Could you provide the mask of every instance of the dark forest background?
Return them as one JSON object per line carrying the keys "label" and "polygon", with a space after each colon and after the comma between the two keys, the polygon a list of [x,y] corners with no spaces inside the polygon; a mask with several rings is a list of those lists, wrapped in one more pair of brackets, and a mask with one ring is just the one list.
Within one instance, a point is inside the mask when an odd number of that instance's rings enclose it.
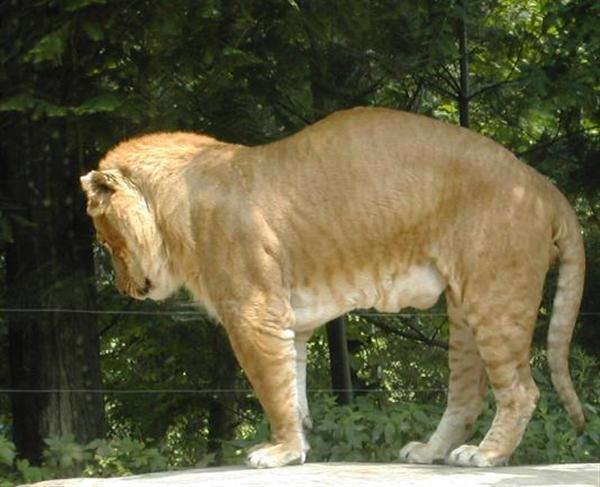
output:
{"label": "dark forest background", "polygon": [[[1,485],[68,474],[112,475],[182,466],[238,463],[249,440],[268,434],[258,404],[238,368],[223,333],[182,294],[165,303],[135,303],[115,293],[109,261],[95,243],[78,177],[93,167],[107,150],[124,138],[159,130],[194,130],[236,143],[258,144],[282,138],[336,110],[359,105],[377,105],[412,111],[469,127],[500,142],[555,182],[575,207],[584,230],[588,262],[587,284],[572,354],[572,373],[591,422],[585,435],[576,438],[551,387],[544,357],[545,337],[555,276],[551,273],[536,332],[534,359],[542,400],[513,463],[600,460],[600,326],[600,176],[599,3],[593,0],[222,0],[8,0],[0,3],[0,466]],[[447,377],[446,320],[443,305],[427,313],[392,315],[363,312],[347,316],[346,340],[353,394],[332,394],[340,341],[322,330],[310,346],[309,395],[315,421],[309,460],[393,460],[404,442],[424,437],[433,430],[443,410]],[[480,435],[493,413],[490,408],[480,423]]]}

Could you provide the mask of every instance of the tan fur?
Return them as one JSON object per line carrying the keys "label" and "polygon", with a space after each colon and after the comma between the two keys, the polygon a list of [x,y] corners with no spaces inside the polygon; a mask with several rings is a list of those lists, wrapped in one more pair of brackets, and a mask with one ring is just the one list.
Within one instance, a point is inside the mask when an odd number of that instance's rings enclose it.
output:
{"label": "tan fur", "polygon": [[[429,308],[445,291],[450,319],[450,377],[448,407],[435,433],[427,443],[410,443],[400,452],[403,461],[429,463],[442,458],[456,465],[484,466],[504,463],[518,445],[539,397],[529,369],[530,344],[546,273],[553,258],[559,255],[560,269],[548,344],[553,381],[576,426],[583,427],[583,414],[568,373],[568,349],[583,287],[584,257],[580,228],[567,201],[548,181],[493,141],[466,130],[415,115],[383,109],[360,108],[335,114],[282,141],[254,148],[222,143],[208,137],[185,133],[153,134],[125,142],[108,153],[98,169],[81,179],[98,235],[111,249],[120,287],[135,298],[163,299],[183,285],[225,326],[238,359],[256,391],[272,426],[272,442],[252,449],[247,461],[256,468],[303,461],[308,448],[302,429],[310,424],[305,388],[306,341],[317,326],[352,309],[373,307],[390,312],[405,307]],[[493,387],[498,411],[492,426],[479,446],[460,445],[467,440],[482,407],[488,381]]]}

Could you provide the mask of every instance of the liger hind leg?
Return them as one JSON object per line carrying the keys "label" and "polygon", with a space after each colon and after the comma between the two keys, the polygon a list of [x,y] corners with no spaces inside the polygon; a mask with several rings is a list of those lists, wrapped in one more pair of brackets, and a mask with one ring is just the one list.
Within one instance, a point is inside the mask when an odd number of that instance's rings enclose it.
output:
{"label": "liger hind leg", "polygon": [[479,446],[464,445],[452,451],[448,457],[447,462],[454,465],[483,467],[506,464],[511,455],[520,442],[537,403],[539,392],[533,380],[529,366],[529,351],[535,314],[522,312],[512,313],[508,311],[500,315],[489,313],[480,316],[475,325],[475,338],[491,384],[494,392],[496,407],[496,413],[492,425]]}
{"label": "liger hind leg", "polygon": [[400,458],[403,462],[428,464],[445,459],[447,455],[451,450],[465,441],[471,436],[474,424],[481,412],[487,392],[487,382],[483,363],[478,353],[474,337],[471,330],[464,321],[458,311],[449,306],[450,328],[449,351],[449,359],[450,371],[447,407],[436,430],[426,443],[412,442],[406,445],[400,452]]}

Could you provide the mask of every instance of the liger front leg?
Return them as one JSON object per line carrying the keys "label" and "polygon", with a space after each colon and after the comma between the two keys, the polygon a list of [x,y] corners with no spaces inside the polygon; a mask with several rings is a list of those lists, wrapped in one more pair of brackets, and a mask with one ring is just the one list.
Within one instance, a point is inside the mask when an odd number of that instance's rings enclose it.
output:
{"label": "liger front leg", "polygon": [[[302,423],[305,428],[310,429],[312,428],[312,421],[308,404],[307,395],[306,369],[307,367],[307,343],[313,332],[306,332],[304,333],[296,333],[295,339],[296,361],[296,373],[297,389],[300,414]],[[308,449],[308,445],[306,443],[306,449]]]}
{"label": "liger front leg", "polygon": [[[274,314],[267,312],[254,312],[246,316],[242,314],[236,321],[229,320],[226,327],[233,349],[238,360],[253,387],[269,421],[271,430],[271,442],[258,445],[250,450],[247,459],[247,464],[256,468],[276,467],[292,463],[304,463],[308,448],[303,433],[300,402],[297,384],[295,333],[281,322],[270,321],[268,317]],[[257,315],[263,318],[257,320]]]}

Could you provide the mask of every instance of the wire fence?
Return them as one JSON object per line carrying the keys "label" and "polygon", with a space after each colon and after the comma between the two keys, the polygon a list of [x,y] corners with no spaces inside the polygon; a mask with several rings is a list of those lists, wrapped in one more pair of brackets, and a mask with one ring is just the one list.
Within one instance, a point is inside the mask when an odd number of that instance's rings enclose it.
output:
{"label": "wire fence", "polygon": [[[243,394],[255,394],[254,390],[249,388],[227,389],[134,389],[127,390],[121,389],[63,389],[59,388],[37,389],[4,389],[0,388],[0,394],[89,394],[112,395],[147,395],[166,394],[199,395]],[[397,391],[389,389],[354,388],[350,389],[316,388],[307,388],[307,392],[318,394],[324,393],[331,394],[346,392],[359,393],[369,393],[392,394],[400,392],[405,393],[438,393],[447,392],[447,388],[412,389],[404,391]]]}
{"label": "wire fence", "polygon": [[[155,315],[167,315],[207,316],[206,312],[199,310],[104,310],[86,309],[64,308],[0,308],[0,313],[27,313],[38,314],[47,313],[84,314],[113,315],[146,315],[150,316]],[[446,312],[424,312],[407,313],[361,312],[350,312],[349,315],[363,317],[372,317],[405,318],[419,316],[447,316]],[[600,316],[600,312],[580,312],[578,316]]]}
{"label": "wire fence", "polygon": [[[0,388],[0,394],[4,395],[13,394],[89,394],[112,395],[154,395],[167,394],[190,395],[210,395],[214,396],[226,394],[254,394],[254,390],[249,388],[223,389],[183,389],[179,388],[159,389],[88,389],[84,388],[64,389],[59,388],[31,389]],[[29,314],[78,314],[150,316],[174,316],[207,317],[207,313],[199,309],[143,310],[137,310],[123,309],[119,310],[63,308],[0,308],[0,313]],[[351,316],[369,318],[448,317],[446,312],[429,312],[425,311],[389,313],[370,311],[358,311],[347,314]],[[317,394],[324,393],[333,394],[346,392],[361,393],[393,394],[399,392],[390,389],[372,388],[336,389],[331,388],[323,389],[307,388],[307,392]],[[405,394],[438,393],[447,393],[447,388],[435,388],[433,389],[412,389],[401,392]],[[583,311],[578,316],[600,316],[600,312]],[[181,303],[177,306],[193,306],[195,303]]]}
{"label": "wire fence", "polygon": [[157,316],[164,315],[168,316],[173,315],[200,316],[206,316],[206,313],[202,311],[188,310],[175,310],[171,311],[157,310],[104,310],[82,309],[56,308],[25,308],[21,309],[17,308],[0,308],[0,312],[22,314],[32,313],[33,314],[41,314],[45,313],[52,314],[56,313],[73,314],[86,314],[109,315],[138,315]]}

